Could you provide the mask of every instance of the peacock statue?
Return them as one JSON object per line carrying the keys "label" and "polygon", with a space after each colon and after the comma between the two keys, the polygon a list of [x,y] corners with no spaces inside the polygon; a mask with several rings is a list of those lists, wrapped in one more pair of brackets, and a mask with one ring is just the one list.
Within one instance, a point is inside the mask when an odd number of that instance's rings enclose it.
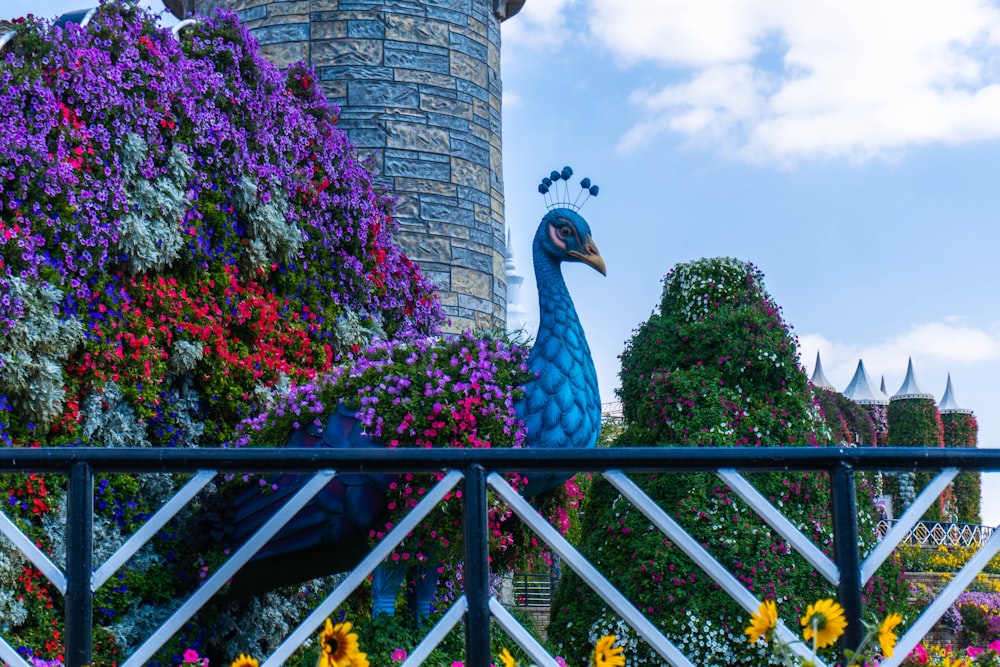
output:
{"label": "peacock statue", "polygon": [[[585,335],[562,273],[562,263],[581,262],[606,275],[606,266],[591,236],[590,226],[578,211],[584,202],[600,190],[587,179],[580,181],[581,193],[570,203],[570,166],[544,177],[539,187],[549,209],[542,219],[532,242],[533,262],[539,299],[539,327],[527,362],[530,378],[514,408],[526,427],[524,446],[551,448],[585,448],[595,446],[601,427],[601,407],[596,371]],[[234,594],[251,593],[352,568],[367,553],[369,532],[387,510],[386,493],[395,475],[338,475],[267,544],[233,582]],[[322,425],[303,426],[291,434],[285,446],[342,448],[379,447],[384,444],[370,436],[357,418],[358,412],[342,403]],[[232,543],[238,545],[247,539],[280,505],[306,482],[304,476],[290,474],[267,480],[274,492],[265,495],[250,489],[236,498],[232,506]],[[569,475],[555,473],[531,476],[522,491],[533,497],[566,481]],[[374,612],[393,613],[399,582],[383,590],[373,585]],[[415,606],[418,616],[428,613],[434,586],[416,586]]]}

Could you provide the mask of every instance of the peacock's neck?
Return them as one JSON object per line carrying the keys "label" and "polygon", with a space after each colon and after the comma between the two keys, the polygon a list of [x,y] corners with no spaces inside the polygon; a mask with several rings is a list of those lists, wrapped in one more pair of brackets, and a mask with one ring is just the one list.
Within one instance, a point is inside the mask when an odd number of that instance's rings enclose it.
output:
{"label": "peacock's neck", "polygon": [[539,297],[539,324],[534,345],[529,357],[529,367],[538,372],[563,375],[573,390],[587,396],[587,402],[598,404],[596,371],[585,335],[572,299],[563,277],[559,263],[547,257],[545,253],[536,251],[534,263],[536,281]]}
{"label": "peacock's neck", "polygon": [[544,253],[536,250],[534,254],[534,268],[539,300],[539,326],[536,336],[539,340],[554,334],[559,327],[570,326],[581,329],[578,316],[558,263]]}

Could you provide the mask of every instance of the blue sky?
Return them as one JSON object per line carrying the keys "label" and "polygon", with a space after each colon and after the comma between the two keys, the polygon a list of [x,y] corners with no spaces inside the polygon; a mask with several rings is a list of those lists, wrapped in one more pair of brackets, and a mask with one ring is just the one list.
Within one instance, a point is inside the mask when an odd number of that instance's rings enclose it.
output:
{"label": "blue sky", "polygon": [[[535,188],[542,175],[568,164],[600,185],[602,193],[583,208],[609,269],[606,278],[580,265],[565,269],[593,350],[604,401],[613,401],[623,344],[658,304],[662,277],[675,263],[711,256],[732,256],[754,262],[765,274],[766,285],[798,335],[805,367],[811,373],[818,349],[829,381],[843,390],[861,357],[875,382],[883,375],[890,395],[899,388],[911,355],[920,386],[940,399],[950,371],[958,400],[980,419],[980,446],[1000,446],[1000,274],[998,270],[1000,175],[1000,4],[970,0],[841,0],[814,4],[789,0],[529,0],[522,11],[503,26],[504,148],[506,215],[530,310],[536,309],[530,269],[530,239],[545,207]],[[50,16],[88,4],[86,0],[4,1],[3,15],[34,13]],[[985,483],[985,521],[1000,524],[1000,484]]]}
{"label": "blue sky", "polygon": [[[792,0],[726,0],[707,4],[685,0],[531,0],[503,28],[504,157],[507,216],[517,260],[527,274],[530,236],[545,207],[534,189],[546,171],[569,164],[601,185],[601,195],[583,208],[608,267],[607,279],[581,266],[565,270],[598,365],[603,400],[612,400],[623,344],[658,304],[662,277],[675,263],[711,256],[732,256],[754,262],[765,274],[766,285],[799,337],[804,365],[811,374],[818,349],[828,378],[841,391],[849,382],[860,357],[876,383],[883,375],[890,395],[900,388],[910,356],[921,388],[941,399],[950,371],[958,400],[979,418],[981,446],[1000,446],[1000,294],[998,205],[1000,198],[1000,4],[959,0],[947,3],[892,0],[803,3]],[[1000,523],[1000,496],[986,483],[984,503],[987,523]]]}

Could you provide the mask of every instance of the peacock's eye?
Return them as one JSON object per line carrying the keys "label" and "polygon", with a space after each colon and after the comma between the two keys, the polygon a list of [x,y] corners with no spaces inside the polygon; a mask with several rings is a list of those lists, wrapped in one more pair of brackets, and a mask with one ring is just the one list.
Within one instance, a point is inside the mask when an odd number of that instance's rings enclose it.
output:
{"label": "peacock's eye", "polygon": [[558,234],[560,238],[565,239],[569,238],[572,234],[572,228],[568,225],[564,225],[558,228]]}

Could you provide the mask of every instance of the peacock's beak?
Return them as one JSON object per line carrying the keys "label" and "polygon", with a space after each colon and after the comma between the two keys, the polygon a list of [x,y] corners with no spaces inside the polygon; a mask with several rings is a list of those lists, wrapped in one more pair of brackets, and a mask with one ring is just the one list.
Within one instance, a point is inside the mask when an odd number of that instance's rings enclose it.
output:
{"label": "peacock's beak", "polygon": [[598,250],[596,245],[591,238],[588,238],[584,244],[584,252],[573,251],[569,251],[569,254],[576,259],[590,266],[605,276],[607,275],[605,262]]}

